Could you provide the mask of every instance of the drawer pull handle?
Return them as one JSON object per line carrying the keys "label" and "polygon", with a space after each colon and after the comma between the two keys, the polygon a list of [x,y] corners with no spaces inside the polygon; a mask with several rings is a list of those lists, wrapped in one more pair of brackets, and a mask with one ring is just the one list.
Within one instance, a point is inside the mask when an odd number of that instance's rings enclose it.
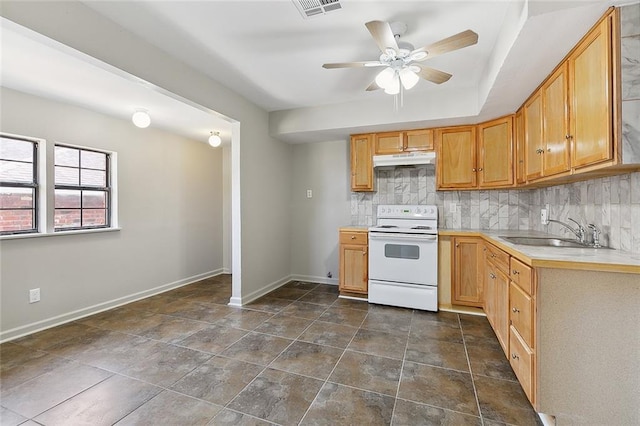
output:
{"label": "drawer pull handle", "polygon": [[512,355],[512,359],[517,360],[519,360],[519,356],[514,353]]}
{"label": "drawer pull handle", "polygon": [[513,309],[512,307],[512,312],[517,313],[518,313],[521,311],[515,307]]}

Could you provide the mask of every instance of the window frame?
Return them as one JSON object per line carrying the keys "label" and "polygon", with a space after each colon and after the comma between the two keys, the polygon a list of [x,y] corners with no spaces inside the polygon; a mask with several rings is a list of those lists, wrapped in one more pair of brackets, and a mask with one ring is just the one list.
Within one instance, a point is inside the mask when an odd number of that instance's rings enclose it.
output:
{"label": "window frame", "polygon": [[[42,159],[41,151],[46,151],[44,141],[40,139],[0,132],[0,138],[17,140],[32,143],[32,178],[31,183],[0,181],[0,187],[5,188],[29,188],[33,190],[33,208],[27,208],[5,209],[0,206],[0,210],[32,210],[32,229],[20,230],[0,231],[0,236],[9,236],[35,234],[41,232],[42,228],[42,217],[41,213],[43,204],[44,204],[41,195],[40,172],[41,168],[39,163]],[[6,160],[13,162],[26,163],[28,162],[13,160]]]}
{"label": "window frame", "polygon": [[[116,153],[98,149],[80,146],[62,143],[54,143],[51,163],[54,170],[53,201],[54,199],[52,228],[54,233],[108,229],[112,228],[113,217],[112,208],[113,204],[112,199],[113,194],[112,179],[111,175],[112,171],[112,156]],[[55,156],[55,151],[56,147],[72,149],[78,150],[78,167],[62,166],[61,167],[77,168],[79,175],[79,184],[75,185],[63,184],[59,185],[55,183],[55,167],[57,166]],[[100,191],[105,192],[106,197],[105,204],[105,225],[83,226],[83,191]],[[98,170],[96,169],[82,167],[82,151],[99,153],[105,155],[105,186],[101,187],[81,185],[81,174],[82,170]],[[80,191],[80,208],[58,209],[55,205],[55,191],[59,189],[62,190],[71,190]],[[58,228],[55,223],[55,214],[56,210],[78,210],[80,213],[80,226]]]}

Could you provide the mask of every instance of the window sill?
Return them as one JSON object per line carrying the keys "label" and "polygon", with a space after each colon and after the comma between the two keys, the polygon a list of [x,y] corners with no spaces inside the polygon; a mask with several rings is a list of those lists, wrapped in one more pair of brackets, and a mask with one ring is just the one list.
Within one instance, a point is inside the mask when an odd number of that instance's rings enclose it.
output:
{"label": "window sill", "polygon": [[30,238],[51,237],[69,235],[87,234],[96,233],[113,232],[117,232],[122,229],[118,227],[113,227],[111,228],[85,229],[83,230],[61,231],[48,233],[36,233],[22,234],[4,235],[0,236],[0,240],[26,239]]}

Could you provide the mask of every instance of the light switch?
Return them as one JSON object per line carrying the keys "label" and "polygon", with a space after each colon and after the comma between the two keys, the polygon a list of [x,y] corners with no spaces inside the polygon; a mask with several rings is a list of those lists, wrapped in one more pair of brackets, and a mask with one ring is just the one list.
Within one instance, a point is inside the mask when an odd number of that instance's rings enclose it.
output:
{"label": "light switch", "polygon": [[312,195],[312,191],[311,189],[307,189],[306,194],[307,198],[312,198],[313,194]]}

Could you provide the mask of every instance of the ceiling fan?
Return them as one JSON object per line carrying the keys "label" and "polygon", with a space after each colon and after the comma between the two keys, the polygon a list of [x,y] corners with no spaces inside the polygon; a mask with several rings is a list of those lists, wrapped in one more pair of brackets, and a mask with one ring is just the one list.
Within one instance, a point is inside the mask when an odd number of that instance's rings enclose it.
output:
{"label": "ceiling fan", "polygon": [[448,81],[452,75],[442,71],[420,64],[424,60],[452,51],[476,44],[478,40],[478,35],[469,29],[429,45],[416,49],[411,44],[404,41],[400,41],[400,37],[406,32],[407,26],[403,23],[390,23],[383,21],[370,21],[365,24],[382,53],[377,61],[368,61],[337,63],[327,63],[322,66],[326,69],[368,67],[385,67],[368,87],[367,91],[382,89],[387,93],[394,95],[400,92],[400,86],[407,90],[415,86],[420,78],[439,84]]}

